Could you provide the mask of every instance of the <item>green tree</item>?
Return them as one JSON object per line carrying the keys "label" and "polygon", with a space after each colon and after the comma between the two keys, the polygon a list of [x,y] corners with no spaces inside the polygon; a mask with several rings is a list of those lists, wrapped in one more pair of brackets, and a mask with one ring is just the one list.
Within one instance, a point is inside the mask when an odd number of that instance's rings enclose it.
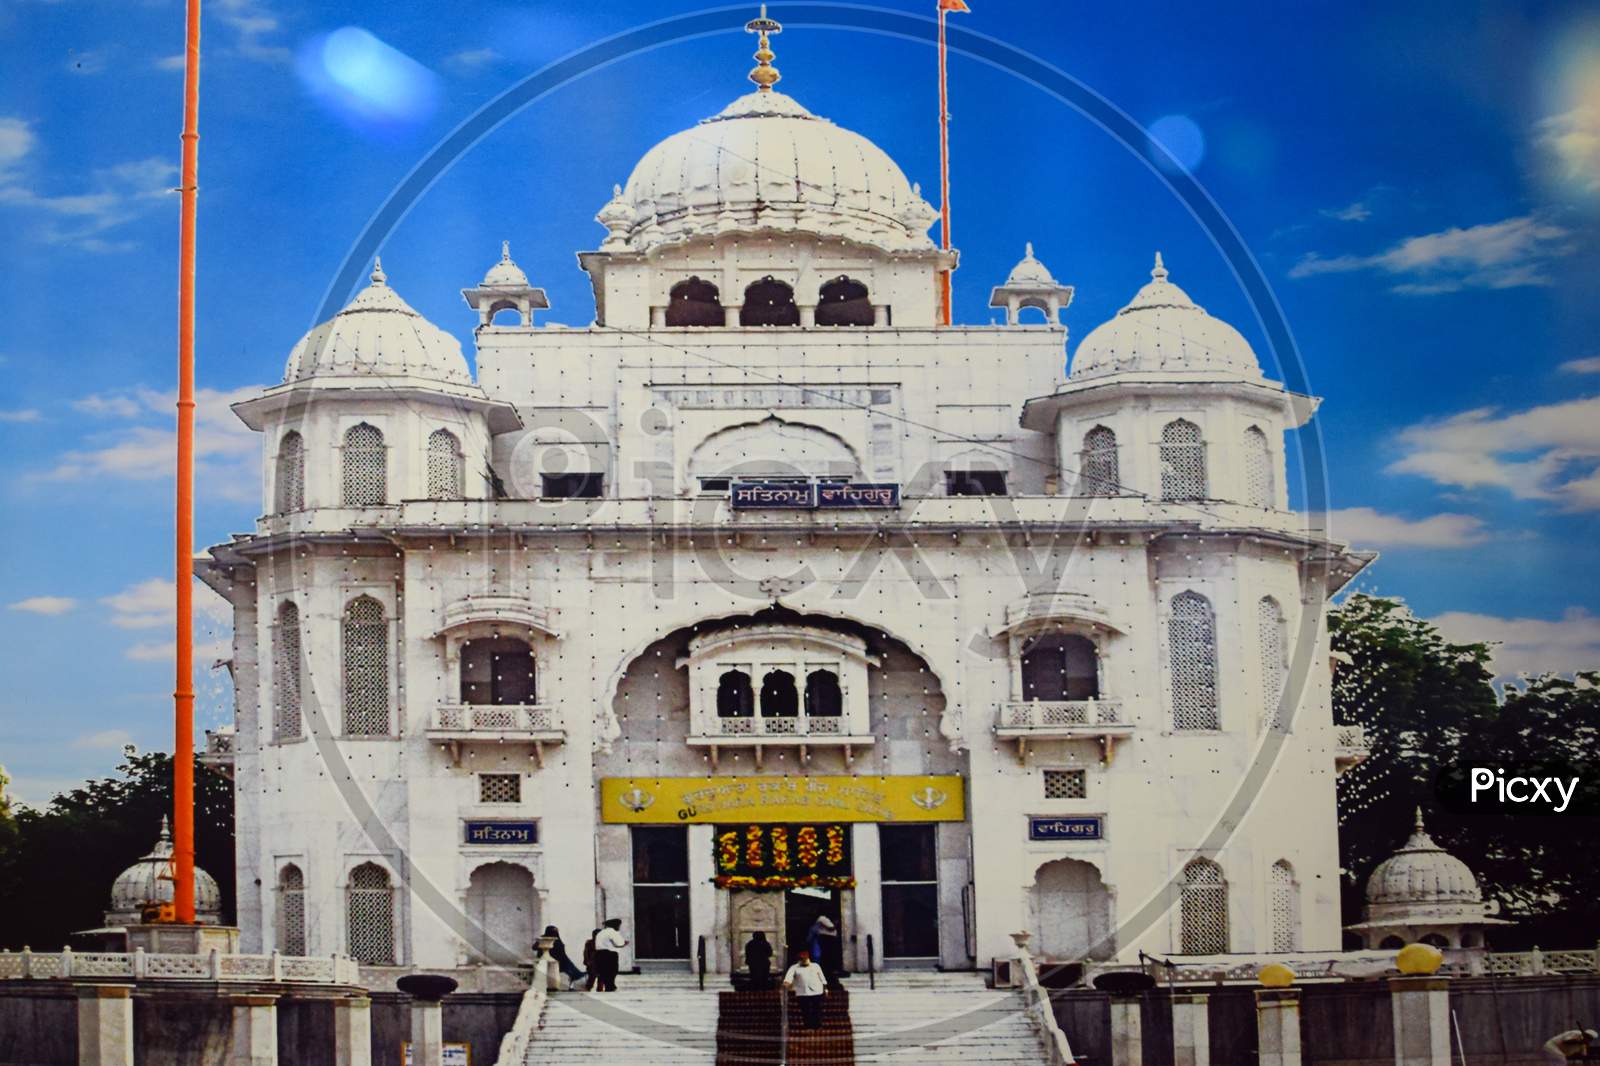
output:
{"label": "green tree", "polygon": [[[56,796],[45,810],[17,809],[9,838],[0,830],[0,890],[8,904],[0,910],[0,947],[15,949],[26,944],[41,950],[60,948],[74,931],[101,926],[114,877],[150,850],[156,840],[162,816],[172,810],[172,759],[163,752],[140,753],[129,746],[115,776],[86,782],[84,786]],[[220,883],[224,920],[232,920],[234,895],[233,800],[231,783],[196,763],[196,861]]]}

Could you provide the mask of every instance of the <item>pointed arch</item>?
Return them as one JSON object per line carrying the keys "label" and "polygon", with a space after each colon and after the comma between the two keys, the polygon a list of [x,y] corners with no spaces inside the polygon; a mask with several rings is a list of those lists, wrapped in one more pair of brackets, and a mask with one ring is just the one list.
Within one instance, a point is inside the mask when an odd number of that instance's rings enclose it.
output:
{"label": "pointed arch", "polygon": [[1275,952],[1290,952],[1299,950],[1300,940],[1299,892],[1292,865],[1285,859],[1280,859],[1269,869],[1269,895],[1268,900],[1271,936],[1271,950]]}
{"label": "pointed arch", "polygon": [[342,453],[342,501],[345,506],[372,506],[384,504],[387,500],[387,452],[382,432],[370,423],[362,422],[350,428],[345,435]]}
{"label": "pointed arch", "polygon": [[815,314],[815,321],[818,326],[868,327],[875,325],[875,315],[866,285],[843,274],[821,286]]}
{"label": "pointed arch", "polygon": [[1228,884],[1220,865],[1208,859],[1195,857],[1183,869],[1180,904],[1180,954],[1226,954],[1230,949]]}
{"label": "pointed arch", "polygon": [[389,643],[388,624],[382,604],[373,597],[362,595],[347,603],[342,624],[343,700],[344,735],[349,736],[388,736],[391,732],[391,720],[389,686]]}
{"label": "pointed arch", "polygon": [[715,285],[696,276],[692,276],[672,287],[665,313],[665,324],[670,327],[713,327],[724,326],[726,319],[718,290]]}
{"label": "pointed arch", "polygon": [[1110,496],[1120,494],[1120,466],[1117,442],[1115,431],[1104,425],[1096,425],[1084,435],[1080,457],[1080,495],[1091,496]]}
{"label": "pointed arch", "polygon": [[1252,425],[1244,431],[1243,442],[1244,503],[1269,510],[1275,507],[1275,488],[1272,473],[1271,451],[1267,435],[1257,426]]}
{"label": "pointed arch", "polygon": [[450,430],[438,429],[429,434],[427,451],[427,497],[432,500],[458,500],[464,496],[464,460],[459,440]]}
{"label": "pointed arch", "polygon": [[369,965],[393,965],[396,961],[395,936],[395,897],[389,872],[375,863],[368,862],[351,869],[347,888],[346,911],[347,951],[352,958]]}
{"label": "pointed arch", "polygon": [[275,512],[281,514],[297,512],[305,508],[305,459],[303,438],[299,432],[290,430],[281,438],[275,464],[274,484],[275,498]]}
{"label": "pointed arch", "polygon": [[1287,663],[1287,622],[1278,600],[1269,595],[1260,598],[1257,608],[1258,647],[1262,702],[1262,721],[1267,729],[1284,729],[1286,722],[1281,704],[1285,686]]}
{"label": "pointed arch", "polygon": [[277,887],[277,948],[283,955],[302,956],[307,954],[305,901],[305,883],[303,874],[299,866],[288,862],[279,872]]}
{"label": "pointed arch", "polygon": [[1215,730],[1220,728],[1220,711],[1217,690],[1217,654],[1215,614],[1210,601],[1198,592],[1186,591],[1172,598],[1168,627],[1173,726],[1179,730]]}
{"label": "pointed arch", "polygon": [[740,312],[740,326],[797,326],[799,322],[799,311],[795,302],[793,287],[769,275],[747,286]]}
{"label": "pointed arch", "polygon": [[1199,426],[1185,419],[1180,418],[1166,424],[1163,428],[1160,449],[1161,497],[1165,500],[1195,500],[1208,498],[1205,447]]}
{"label": "pointed arch", "polygon": [[299,609],[295,602],[286,599],[279,608],[276,629],[273,635],[273,738],[280,741],[300,738],[302,730],[302,646]]}

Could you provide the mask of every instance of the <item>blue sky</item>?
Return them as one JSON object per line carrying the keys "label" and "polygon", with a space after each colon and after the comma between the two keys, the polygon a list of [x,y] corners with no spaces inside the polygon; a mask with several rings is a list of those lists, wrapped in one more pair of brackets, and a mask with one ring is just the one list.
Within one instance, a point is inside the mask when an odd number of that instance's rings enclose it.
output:
{"label": "blue sky", "polygon": [[[1336,533],[1385,553],[1363,586],[1402,597],[1457,637],[1502,639],[1501,671],[1600,667],[1600,305],[1600,18],[1579,4],[1112,5],[975,0],[959,22],[1051,61],[1165,137],[1243,235],[1280,299],[1320,396]],[[11,43],[0,98],[0,439],[11,458],[0,478],[0,632],[4,648],[0,754],[22,798],[35,801],[113,764],[121,742],[162,748],[170,728],[170,460],[179,124],[183,19],[179,0],[10,0],[0,7],[0,36]],[[197,539],[204,545],[248,528],[258,508],[255,439],[227,414],[226,402],[275,379],[363,224],[423,153],[482,104],[554,58],[629,27],[699,7],[673,2],[431,4],[209,0],[204,33],[200,242],[201,464]],[[470,345],[473,316],[457,295],[496,259],[502,238],[553,302],[548,320],[587,324],[593,301],[573,253],[600,243],[593,215],[648,147],[743,93],[751,49],[738,12],[725,33],[668,46],[591,73],[523,111],[466,154],[415,206],[382,249],[391,282],[417,309]],[[1074,344],[1140,286],[1159,247],[1179,285],[1266,350],[1247,302],[1203,231],[1143,163],[1080,115],[1011,76],[957,56],[951,62],[958,320],[988,322],[987,296],[1028,242],[1078,297],[1067,316]],[[784,92],[881,144],[926,191],[937,189],[933,52],[915,41],[794,26],[775,41]],[[383,41],[393,82],[381,100],[361,107],[309,73],[350,26]],[[222,722],[227,684],[214,673],[201,680],[204,726]],[[212,608],[203,617],[213,643],[226,621]],[[924,14],[934,0],[881,5]]]}

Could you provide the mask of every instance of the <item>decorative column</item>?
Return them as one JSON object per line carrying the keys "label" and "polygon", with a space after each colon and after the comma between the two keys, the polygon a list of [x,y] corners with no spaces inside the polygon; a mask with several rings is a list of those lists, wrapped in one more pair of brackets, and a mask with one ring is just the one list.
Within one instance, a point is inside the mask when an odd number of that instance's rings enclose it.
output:
{"label": "decorative column", "polygon": [[442,998],[457,988],[457,981],[446,976],[433,974],[411,974],[396,980],[396,988],[412,997],[411,1016],[411,1066],[443,1066],[442,1011]]}
{"label": "decorative column", "polygon": [[886,327],[891,325],[890,316],[890,305],[886,304],[871,304],[874,314],[873,326],[878,327]]}
{"label": "decorative column", "polygon": [[1209,1049],[1209,996],[1204,993],[1178,993],[1171,996],[1174,1066],[1210,1066]]}
{"label": "decorative column", "polygon": [[232,997],[232,1030],[228,1060],[229,1066],[278,1066],[278,1053],[276,1000],[276,995],[241,995]]}
{"label": "decorative column", "polygon": [[734,305],[724,304],[725,327],[736,327],[740,325],[741,305]]}
{"label": "decorative column", "polygon": [[133,987],[126,985],[97,985],[78,988],[78,1066],[133,1066],[134,1029],[131,993]]}
{"label": "decorative column", "polygon": [[816,305],[812,304],[798,304],[799,324],[802,327],[810,327],[815,326]]}
{"label": "decorative column", "polygon": [[1111,1058],[1112,1066],[1142,1066],[1143,1061],[1142,1038],[1142,995],[1113,992],[1110,1000]]}
{"label": "decorative column", "polygon": [[713,835],[716,827],[710,824],[692,824],[687,827],[689,882],[689,924],[691,959],[697,949],[699,937],[704,937],[707,944],[707,968],[712,972],[723,972],[723,956],[728,930],[718,926],[718,891],[711,882],[715,872]]}
{"label": "decorative column", "polygon": [[1393,978],[1389,980],[1394,1036],[1395,1066],[1449,1066],[1450,1061],[1448,980],[1429,975]]}
{"label": "decorative column", "polygon": [[334,1061],[341,1066],[371,1066],[371,999],[364,997],[337,1000],[334,1005],[334,1036],[335,1050]]}
{"label": "decorative column", "polygon": [[1300,1021],[1300,991],[1290,988],[1265,988],[1255,992],[1258,1029],[1258,1063],[1262,1066],[1301,1066],[1302,1059]]}

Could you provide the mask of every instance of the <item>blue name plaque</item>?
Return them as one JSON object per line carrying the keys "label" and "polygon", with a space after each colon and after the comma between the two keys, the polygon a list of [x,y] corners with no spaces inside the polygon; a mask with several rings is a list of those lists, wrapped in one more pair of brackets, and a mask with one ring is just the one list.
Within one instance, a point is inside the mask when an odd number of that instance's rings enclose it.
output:
{"label": "blue name plaque", "polygon": [[810,510],[816,507],[816,485],[812,483],[795,483],[747,481],[734,481],[730,487],[730,498],[734,510],[759,509],[787,509]]}
{"label": "blue name plaque", "polygon": [[817,505],[819,509],[861,508],[880,509],[892,509],[900,507],[900,488],[899,484],[881,483],[872,484],[860,483],[846,484],[820,484],[817,489]]}
{"label": "blue name plaque", "polygon": [[1103,818],[1099,815],[1078,817],[1029,817],[1029,839],[1036,841],[1097,840],[1103,839]]}
{"label": "blue name plaque", "polygon": [[464,825],[464,843],[476,845],[531,845],[538,843],[537,821],[466,821]]}

